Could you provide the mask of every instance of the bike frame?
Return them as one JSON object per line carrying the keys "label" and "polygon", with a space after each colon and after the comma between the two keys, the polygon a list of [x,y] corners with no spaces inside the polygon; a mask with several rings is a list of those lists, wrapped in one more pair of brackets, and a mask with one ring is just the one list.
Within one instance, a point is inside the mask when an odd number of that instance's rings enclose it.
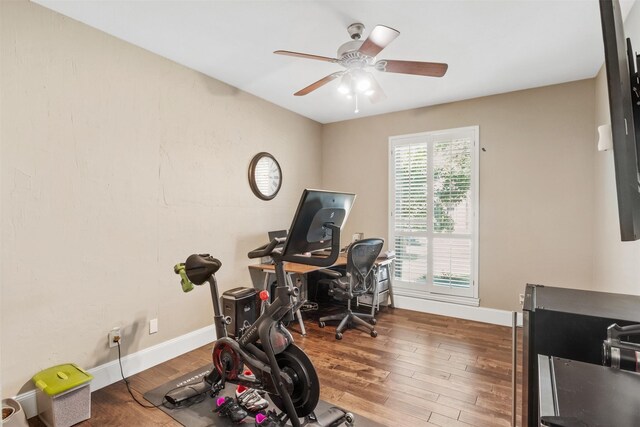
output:
{"label": "bike frame", "polygon": [[[240,338],[236,339],[229,338],[226,327],[227,324],[222,313],[217,282],[215,275],[210,275],[209,282],[213,301],[215,330],[218,338],[216,345],[223,344],[228,345],[241,356],[244,362],[251,367],[257,380],[248,378],[241,374],[233,382],[249,387],[274,390],[282,399],[286,408],[286,412],[293,427],[301,427],[290,393],[293,386],[282,373],[278,365],[275,352],[271,343],[270,336],[272,329],[277,326],[281,319],[291,311],[294,305],[291,301],[291,296],[296,294],[295,290],[288,288],[284,266],[284,261],[295,261],[307,264],[328,267],[335,263],[339,254],[340,228],[332,224],[325,224],[332,230],[331,255],[325,258],[313,258],[294,255],[287,256],[272,251],[278,242],[274,240],[261,251],[253,251],[253,257],[262,256],[267,252],[274,259],[277,284],[275,291],[275,299],[254,323],[246,329]],[[279,331],[285,333],[289,342],[287,346],[293,344],[293,338],[287,330],[283,328]],[[255,345],[258,340],[262,343],[263,351]],[[257,379],[260,373],[262,378]]]}

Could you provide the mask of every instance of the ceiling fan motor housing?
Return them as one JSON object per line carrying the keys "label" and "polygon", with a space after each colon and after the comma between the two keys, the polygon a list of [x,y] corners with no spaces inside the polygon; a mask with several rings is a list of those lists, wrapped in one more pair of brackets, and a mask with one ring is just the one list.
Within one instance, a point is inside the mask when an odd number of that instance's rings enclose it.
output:
{"label": "ceiling fan motor housing", "polygon": [[337,53],[338,63],[347,68],[363,68],[372,64],[373,58],[363,53],[359,52],[360,47],[364,44],[364,40],[360,40],[365,27],[363,23],[352,23],[347,29],[348,32],[352,40],[341,45],[338,49]]}
{"label": "ceiling fan motor housing", "polygon": [[358,51],[358,50],[362,45],[365,41],[357,40],[353,40],[343,44],[338,48],[337,55],[338,58],[342,58],[345,54],[352,52]]}

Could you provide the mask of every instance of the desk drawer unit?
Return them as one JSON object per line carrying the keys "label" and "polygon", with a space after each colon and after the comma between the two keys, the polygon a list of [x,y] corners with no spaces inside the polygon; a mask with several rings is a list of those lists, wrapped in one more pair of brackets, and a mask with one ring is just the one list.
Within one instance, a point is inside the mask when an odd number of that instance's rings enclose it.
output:
{"label": "desk drawer unit", "polygon": [[[389,302],[389,290],[390,284],[389,273],[389,264],[385,264],[378,269],[377,276],[378,283],[377,288],[379,296],[378,299],[378,304],[381,305],[387,306]],[[370,292],[359,297],[357,301],[358,305],[372,306],[374,303],[374,292]]]}
{"label": "desk drawer unit", "polygon": [[[374,304],[374,294],[370,293],[358,297],[358,305],[371,306]],[[387,290],[379,292],[379,305],[387,306],[389,301],[388,302],[389,293],[387,287]]]}

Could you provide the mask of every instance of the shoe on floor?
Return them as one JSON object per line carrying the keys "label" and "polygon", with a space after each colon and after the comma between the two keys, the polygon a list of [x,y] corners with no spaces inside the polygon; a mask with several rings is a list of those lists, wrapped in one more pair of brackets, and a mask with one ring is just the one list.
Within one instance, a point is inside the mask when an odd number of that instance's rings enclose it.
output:
{"label": "shoe on floor", "polygon": [[213,411],[219,413],[220,416],[228,416],[233,423],[238,423],[244,419],[248,415],[247,411],[240,407],[233,398],[227,396],[225,397],[219,397],[216,401],[216,407]]}
{"label": "shoe on floor", "polygon": [[[245,368],[244,372],[243,370],[243,375],[248,378],[252,380],[254,380],[256,379],[255,375],[249,368]],[[263,390],[257,390],[258,392],[261,396],[265,396],[266,392]]]}
{"label": "shoe on floor", "polygon": [[261,410],[267,408],[269,404],[267,400],[260,395],[257,390],[239,385],[237,388],[235,393],[238,404],[247,410],[251,412],[256,412]]}

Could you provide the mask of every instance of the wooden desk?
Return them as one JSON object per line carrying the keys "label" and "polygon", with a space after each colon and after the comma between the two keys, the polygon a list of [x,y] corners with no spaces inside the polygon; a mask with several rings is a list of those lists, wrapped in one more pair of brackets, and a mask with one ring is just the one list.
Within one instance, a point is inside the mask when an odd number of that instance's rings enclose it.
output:
{"label": "wooden desk", "polygon": [[[284,265],[285,269],[285,273],[292,274],[306,274],[323,269],[330,267],[321,267],[309,265],[290,262],[285,262]],[[258,264],[256,265],[250,265],[249,268],[252,269],[257,269],[269,273],[273,273],[275,270],[275,264]],[[346,254],[341,254],[336,262],[331,267],[346,265],[347,261],[347,257]]]}
{"label": "wooden desk", "polygon": [[[374,315],[376,310],[379,310],[380,294],[384,294],[388,295],[390,302],[389,306],[394,308],[394,303],[392,281],[392,270],[394,258],[379,257],[374,266],[374,274],[376,278],[376,289],[372,290],[371,304],[358,298],[358,303],[364,305],[371,305],[372,309],[370,314]],[[284,265],[289,287],[294,285],[293,275],[298,275],[303,276],[309,273],[321,270],[329,267],[321,267],[290,262],[285,262]],[[249,266],[249,270],[259,271],[265,274],[263,285],[263,289],[268,291],[269,276],[275,273],[275,264],[258,264]],[[377,286],[383,270],[387,272],[386,276],[388,280],[388,289],[377,293]],[[347,254],[341,254],[336,262],[331,267],[344,266],[347,264]],[[296,313],[303,337],[306,333],[299,309]],[[305,292],[300,291],[302,295],[306,295],[306,289],[304,289]],[[306,280],[301,283],[306,288]]]}
{"label": "wooden desk", "polygon": [[[309,273],[323,269],[326,267],[321,267],[309,265],[290,262],[284,262],[285,274],[289,288],[293,288],[295,281],[292,276],[297,275],[303,276]],[[249,266],[249,270],[259,271],[264,274],[263,289],[269,291],[269,278],[271,274],[275,274],[275,264],[258,264]],[[306,336],[306,330],[302,318],[300,308],[295,313],[300,327],[302,336]],[[333,266],[346,265],[346,255],[340,255],[337,261]],[[304,287],[304,292],[302,288],[298,297],[306,300],[306,279],[300,287]],[[299,300],[294,301],[298,302]]]}

